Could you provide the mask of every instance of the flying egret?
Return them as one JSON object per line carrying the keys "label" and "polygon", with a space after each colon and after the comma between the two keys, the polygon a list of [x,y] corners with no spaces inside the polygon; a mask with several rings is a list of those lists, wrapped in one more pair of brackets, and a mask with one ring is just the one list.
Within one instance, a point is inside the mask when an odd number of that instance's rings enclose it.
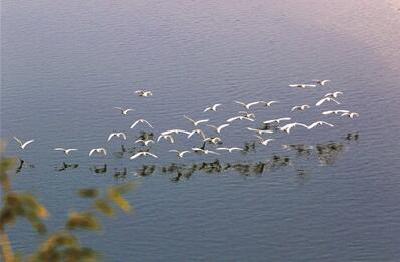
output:
{"label": "flying egret", "polygon": [[204,123],[209,121],[209,119],[204,119],[198,120],[196,121],[185,115],[184,114],[184,118],[190,121],[194,126],[198,126],[200,123]]}
{"label": "flying egret", "polygon": [[325,102],[333,101],[334,102],[337,104],[341,104],[340,102],[331,97],[325,97],[321,99],[314,105],[319,106]]}
{"label": "flying egret", "polygon": [[163,139],[170,142],[170,143],[174,143],[175,141],[173,136],[169,134],[162,134],[157,138],[157,142],[158,142],[162,139]]}
{"label": "flying egret", "polygon": [[281,127],[280,126],[280,130],[286,132],[288,134],[289,134],[291,129],[296,126],[302,126],[306,128],[308,128],[308,126],[302,123],[294,122],[295,123],[290,123],[285,125]]}
{"label": "flying egret", "polygon": [[129,108],[125,109],[121,107],[113,107],[116,109],[120,110],[121,114],[123,115],[127,115],[129,111],[134,111],[134,109]]}
{"label": "flying egret", "polygon": [[113,138],[115,137],[119,138],[123,138],[121,139],[126,140],[127,138],[125,133],[121,132],[117,133],[111,133],[108,138],[107,140],[108,142]]}
{"label": "flying egret", "polygon": [[134,92],[140,96],[145,97],[152,96],[153,94],[151,91],[147,90],[138,90]]}
{"label": "flying egret", "polygon": [[151,143],[156,143],[154,141],[150,139],[148,140],[139,139],[134,142],[135,143],[141,143],[145,145],[146,146],[147,146]]}
{"label": "flying egret", "polygon": [[207,150],[200,148],[192,148],[193,151],[197,153],[210,154],[220,155],[219,153],[209,150]]}
{"label": "flying egret", "polygon": [[203,142],[206,142],[211,143],[215,145],[221,143],[221,138],[217,137],[211,137],[203,139]]}
{"label": "flying egret", "polygon": [[267,146],[269,142],[273,141],[275,139],[265,139],[262,137],[258,135],[255,135],[255,137],[259,139],[259,143],[265,146]]}
{"label": "flying egret", "polygon": [[244,151],[244,149],[236,147],[230,147],[232,148],[224,147],[219,147],[215,149],[218,150],[223,151],[221,150],[228,151],[230,153],[232,153],[234,151]]}
{"label": "flying egret", "polygon": [[252,118],[255,119],[255,117],[256,117],[254,113],[249,112],[245,111],[240,111],[237,113],[244,114],[244,116],[248,118]]}
{"label": "flying egret", "polygon": [[71,149],[59,148],[54,148],[55,151],[63,151],[65,155],[66,155],[68,156],[70,152],[75,151],[79,150],[78,149],[70,148]]}
{"label": "flying egret", "polygon": [[348,110],[328,110],[330,111],[325,111],[321,113],[324,115],[337,114],[335,115],[351,112]]}
{"label": "flying egret", "polygon": [[21,149],[25,149],[27,146],[28,145],[32,143],[33,142],[35,141],[33,139],[25,142],[23,142],[19,139],[17,137],[13,137],[13,138],[19,145],[19,146]]}
{"label": "flying egret", "polygon": [[281,118],[274,119],[263,121],[264,124],[271,124],[275,123],[279,124],[282,121],[288,121],[292,119],[289,117],[283,117]]}
{"label": "flying egret", "polygon": [[190,153],[190,151],[183,151],[173,150],[169,150],[169,152],[173,152],[177,154],[177,157],[182,158],[185,156],[183,155]]}
{"label": "flying egret", "polygon": [[149,152],[143,151],[141,152],[139,152],[130,157],[131,161],[132,160],[138,157],[143,156],[150,156],[154,158],[158,158],[158,156]]}
{"label": "flying egret", "polygon": [[206,108],[205,108],[203,112],[212,111],[217,111],[217,108],[223,104],[218,103],[216,104],[215,104]]}
{"label": "flying egret", "polygon": [[340,95],[343,95],[343,92],[339,91],[334,91],[336,92],[331,92],[324,95],[324,97],[327,97],[336,98]]}
{"label": "flying egret", "polygon": [[220,134],[223,128],[230,126],[230,124],[223,124],[219,126],[217,126],[208,124],[206,125],[212,128],[216,130],[215,131],[219,134]]}
{"label": "flying egret", "polygon": [[346,112],[340,115],[343,116],[348,116],[350,118],[359,117],[359,113],[353,112]]}
{"label": "flying egret", "polygon": [[240,101],[235,101],[237,100],[233,101],[237,104],[241,105],[242,106],[248,110],[252,106],[254,106],[260,104],[264,104],[264,106],[270,106],[274,103],[278,103],[278,101],[256,101],[248,103],[247,104]]}
{"label": "flying egret", "polygon": [[302,105],[300,105],[292,107],[291,109],[292,113],[294,111],[303,111],[309,108],[310,108],[310,106],[306,104]]}
{"label": "flying egret", "polygon": [[133,123],[130,127],[130,128],[134,128],[138,123],[144,123],[148,125],[149,127],[153,128],[153,127],[147,120],[143,119],[139,119]]}
{"label": "flying egret", "polygon": [[288,86],[292,87],[303,88],[312,87],[316,87],[316,85],[312,84],[291,84]]}
{"label": "flying egret", "polygon": [[256,133],[260,135],[265,134],[272,134],[273,132],[272,130],[268,130],[255,128],[247,127],[247,129],[251,131],[255,131]]}
{"label": "flying egret", "polygon": [[334,125],[324,121],[317,121],[307,126],[307,129],[311,129],[315,127],[323,125],[327,125],[331,127],[335,126]]}
{"label": "flying egret", "polygon": [[107,155],[107,150],[104,148],[97,148],[90,150],[89,155],[90,156],[95,153],[101,154],[105,156]]}
{"label": "flying egret", "polygon": [[187,137],[187,138],[191,138],[194,134],[199,134],[202,138],[203,140],[207,138],[206,137],[204,133],[201,129],[195,129],[191,131]]}
{"label": "flying egret", "polygon": [[313,81],[322,86],[323,86],[332,80],[313,80]]}
{"label": "flying egret", "polygon": [[236,120],[244,120],[253,121],[251,122],[255,121],[254,119],[244,116],[234,116],[236,117],[232,117],[226,120],[226,122],[230,123],[231,122],[235,121]]}

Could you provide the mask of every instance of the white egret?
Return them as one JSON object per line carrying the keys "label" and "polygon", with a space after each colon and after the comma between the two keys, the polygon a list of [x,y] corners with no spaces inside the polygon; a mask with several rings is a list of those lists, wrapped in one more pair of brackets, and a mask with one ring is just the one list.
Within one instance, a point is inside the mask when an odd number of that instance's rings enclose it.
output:
{"label": "white egret", "polygon": [[90,156],[95,153],[101,154],[105,156],[107,155],[107,150],[104,148],[97,148],[90,150],[89,155]]}
{"label": "white egret", "polygon": [[117,133],[111,133],[108,138],[107,140],[108,142],[113,138],[115,137],[119,138],[123,138],[121,139],[126,140],[127,138],[125,133],[121,132]]}
{"label": "white egret", "polygon": [[263,137],[256,135],[254,136],[257,137],[259,139],[259,143],[265,146],[267,146],[269,142],[273,141],[275,139],[264,139]]}
{"label": "white egret", "polygon": [[13,137],[14,140],[18,143],[20,148],[23,149],[24,149],[30,144],[35,141],[33,139],[25,142],[23,142],[19,139],[17,137]]}
{"label": "white egret", "polygon": [[182,158],[185,156],[183,155],[190,153],[190,151],[183,151],[173,150],[169,150],[169,152],[173,152],[177,154],[177,157]]}
{"label": "white egret", "polygon": [[55,151],[63,151],[65,155],[66,155],[68,156],[70,152],[75,151],[79,150],[78,149],[70,148],[71,149],[59,148],[54,148]]}
{"label": "white egret", "polygon": [[331,97],[325,97],[321,99],[314,105],[319,106],[325,102],[329,102],[332,101],[336,103],[337,104],[341,104],[340,102]]}
{"label": "white egret", "polygon": [[269,120],[263,121],[264,124],[268,124],[277,123],[279,124],[282,121],[288,121],[292,119],[289,117],[284,117],[282,118],[273,119]]}
{"label": "white egret", "polygon": [[158,158],[158,156],[149,152],[143,151],[141,152],[139,152],[130,157],[131,161],[132,160],[138,157],[143,156],[150,156],[154,158]]}
{"label": "white egret", "polygon": [[229,123],[234,121],[237,120],[242,120],[255,121],[254,119],[244,116],[234,116],[236,117],[232,117],[226,120],[226,122],[230,122]]}
{"label": "white egret", "polygon": [[343,95],[343,92],[339,91],[334,91],[336,92],[331,92],[324,95],[324,97],[327,97],[336,98],[340,95]]}
{"label": "white egret", "polygon": [[223,124],[219,126],[217,126],[208,124],[206,125],[216,130],[217,133],[220,134],[223,128],[230,126],[230,124]]}
{"label": "white egret", "polygon": [[134,142],[135,143],[141,143],[145,145],[146,146],[147,146],[151,143],[156,143],[154,141],[150,139],[148,140],[139,139]]}
{"label": "white egret", "polygon": [[219,147],[215,149],[220,151],[224,150],[222,151],[229,151],[227,152],[232,153],[234,151],[244,151],[244,149],[236,147],[230,147],[232,148],[224,147]]}
{"label": "white egret", "polygon": [[215,104],[206,108],[205,108],[203,112],[212,111],[217,111],[217,108],[223,104],[218,103],[216,104]]}
{"label": "white egret", "polygon": [[194,126],[198,126],[200,123],[204,123],[209,121],[209,119],[204,119],[198,120],[196,121],[185,115],[184,114],[184,118],[190,121]]}
{"label": "white egret", "polygon": [[133,123],[130,127],[130,128],[134,128],[138,123],[144,123],[148,125],[149,127],[153,128],[153,127],[147,120],[143,119],[139,119]]}
{"label": "white egret", "polygon": [[113,107],[116,109],[120,110],[121,114],[123,115],[127,115],[129,111],[134,111],[134,109],[129,108],[125,109],[121,107]]}
{"label": "white egret", "polygon": [[310,108],[310,106],[306,104],[302,105],[300,105],[292,107],[291,110],[292,112],[296,110],[297,111],[303,111],[309,108]]}

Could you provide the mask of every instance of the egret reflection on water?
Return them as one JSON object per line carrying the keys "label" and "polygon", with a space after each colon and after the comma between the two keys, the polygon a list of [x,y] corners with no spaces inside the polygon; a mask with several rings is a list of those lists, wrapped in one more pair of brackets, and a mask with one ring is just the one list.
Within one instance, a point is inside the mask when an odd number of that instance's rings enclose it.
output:
{"label": "egret reflection on water", "polygon": [[64,171],[70,169],[75,169],[79,167],[79,164],[71,163],[62,162],[62,164],[58,167],[56,167],[56,171]]}

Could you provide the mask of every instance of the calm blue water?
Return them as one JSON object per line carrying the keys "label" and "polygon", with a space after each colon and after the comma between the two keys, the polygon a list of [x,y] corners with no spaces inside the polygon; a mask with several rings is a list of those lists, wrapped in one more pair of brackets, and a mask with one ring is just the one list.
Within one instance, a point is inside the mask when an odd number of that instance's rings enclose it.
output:
{"label": "calm blue water", "polygon": [[[31,2],[2,1],[2,22],[1,137],[9,142],[8,153],[24,160],[24,165],[14,177],[14,188],[34,192],[45,203],[52,215],[48,223],[49,229],[61,228],[68,212],[87,207],[73,192],[82,187],[105,187],[127,181],[136,181],[137,187],[128,198],[135,206],[135,213],[105,221],[104,233],[82,235],[82,242],[103,252],[106,261],[193,261],[397,261],[400,256],[400,192],[399,161],[400,95],[399,12],[386,2],[360,1],[247,1],[114,1],[110,2],[54,1],[39,0]],[[173,146],[163,142],[152,147],[160,159],[128,160],[129,154],[119,159],[120,142],[105,142],[111,131],[126,131],[129,137],[125,148],[132,148],[139,129],[128,129],[137,118],[145,118],[155,125],[155,135],[169,128],[191,128],[190,123],[183,119],[184,114],[197,118],[209,117],[214,124],[221,123],[240,109],[232,100],[254,101],[260,99],[281,101],[270,109],[256,109],[257,121],[287,116],[301,122],[323,119],[335,124],[335,128],[322,128],[309,131],[298,129],[289,135],[277,134],[269,147],[256,146],[255,151],[204,157],[195,155],[179,160],[166,151],[173,148],[185,149],[200,145],[199,141],[181,139]],[[335,90],[344,91],[340,107],[361,113],[355,120],[321,116],[320,112],[338,107],[326,105],[299,113],[290,113],[290,107],[300,104],[313,104],[326,93]],[[10,232],[16,249],[29,254],[41,241],[25,221]],[[224,146],[242,146],[245,141],[254,141],[244,122],[223,131]],[[325,87],[309,90],[288,88],[289,83],[309,81],[316,78],[327,78],[333,81]],[[88,158],[88,150],[105,145],[113,153],[104,158]],[[36,141],[22,153],[11,138],[15,136]],[[80,150],[67,159],[53,147],[72,147]],[[219,112],[206,114],[201,110],[216,102],[224,104]],[[133,107],[135,112],[122,118],[114,106]],[[154,97],[140,98],[134,95],[134,90],[152,89]],[[282,144],[314,146],[312,150],[301,150],[301,146],[283,149]],[[79,166],[61,170],[64,162]],[[105,164],[108,169],[103,173],[93,172]],[[168,172],[174,164],[184,169]],[[114,176],[126,168],[126,176]]]}

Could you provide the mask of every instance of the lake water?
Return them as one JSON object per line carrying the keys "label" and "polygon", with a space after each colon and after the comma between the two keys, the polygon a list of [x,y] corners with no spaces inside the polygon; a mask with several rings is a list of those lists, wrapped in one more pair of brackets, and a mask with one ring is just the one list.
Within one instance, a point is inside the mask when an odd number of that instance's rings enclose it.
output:
{"label": "lake water", "polygon": [[[400,134],[400,10],[397,1],[319,1],[315,0],[283,1],[262,0],[246,1],[184,1],[128,0],[110,1],[5,1],[2,5],[1,137],[8,142],[7,153],[18,156],[26,162],[13,179],[15,189],[34,192],[52,213],[48,225],[51,231],[62,227],[68,211],[82,209],[88,205],[76,197],[76,189],[87,187],[104,187],[134,180],[138,187],[127,197],[135,205],[135,213],[105,221],[103,234],[82,234],[82,242],[103,252],[106,261],[398,261],[400,257]],[[234,153],[217,156],[191,155],[181,160],[166,151],[175,147],[182,149],[199,145],[199,141],[179,138],[176,147],[163,142],[151,148],[161,158],[129,160],[129,153],[119,158],[120,142],[105,142],[111,131],[127,131],[129,138],[126,147],[131,148],[139,130],[128,128],[140,116],[154,124],[156,135],[169,128],[191,128],[190,123],[182,118],[184,114],[197,118],[210,117],[213,124],[221,123],[240,109],[232,100],[254,101],[260,99],[281,101],[270,108],[255,110],[258,121],[287,115],[302,123],[324,118],[336,127],[294,131],[289,135],[277,134],[269,147],[258,146],[247,154]],[[21,222],[10,232],[15,249],[27,253],[35,249],[40,240],[26,222]],[[296,104],[314,103],[326,93],[335,90],[344,91],[340,106],[325,105],[302,112],[291,113],[290,108]],[[242,146],[245,141],[254,141],[244,122],[223,131],[224,145]],[[322,117],[320,111],[340,107],[361,113],[358,119]],[[327,78],[333,81],[324,87],[304,90],[287,87],[289,83],[309,81],[316,78]],[[88,150],[105,145],[113,153],[104,158],[88,158]],[[22,153],[11,138],[15,136],[36,141]],[[51,149],[64,146],[81,149],[68,159]],[[126,117],[119,115],[114,106],[134,107],[136,111]],[[221,110],[210,114],[200,112],[207,106],[217,102],[222,103]],[[135,97],[134,90],[152,89],[154,96],[146,98]],[[79,167],[63,167],[63,161]],[[282,144],[297,145],[284,150]],[[126,176],[117,175],[126,168]],[[179,166],[180,175],[173,167]]]}

